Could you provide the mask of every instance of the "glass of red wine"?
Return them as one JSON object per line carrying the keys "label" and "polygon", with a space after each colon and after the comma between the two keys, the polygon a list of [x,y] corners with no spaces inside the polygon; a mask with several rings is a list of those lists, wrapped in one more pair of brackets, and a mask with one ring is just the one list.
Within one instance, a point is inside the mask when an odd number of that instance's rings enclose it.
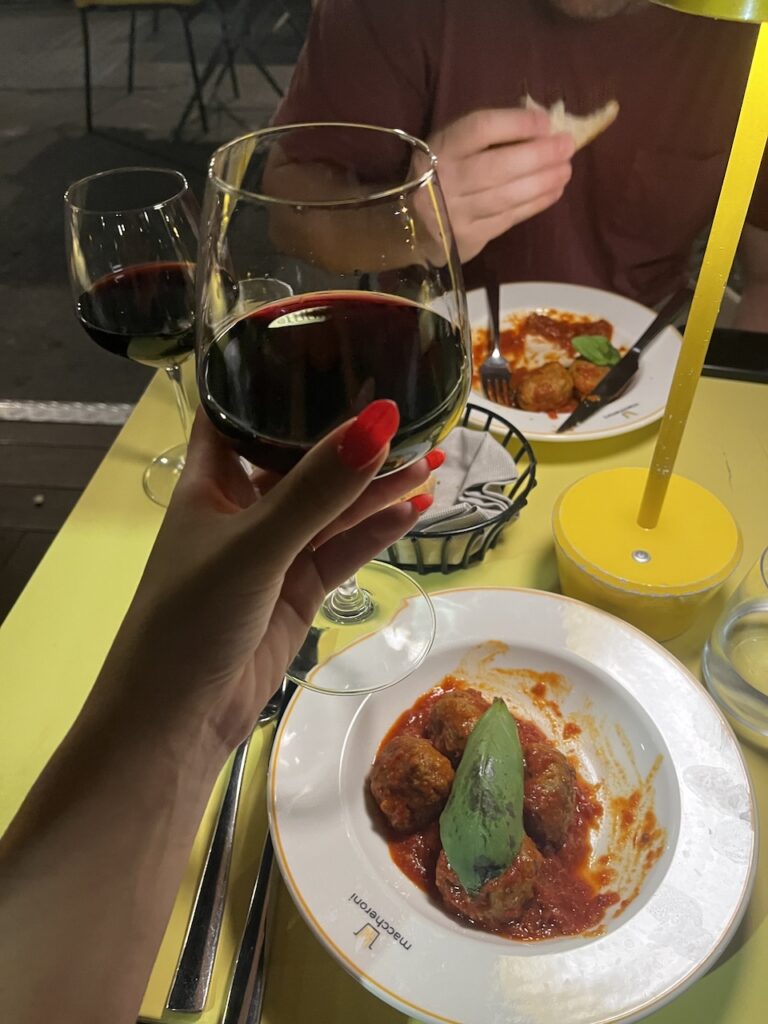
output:
{"label": "glass of red wine", "polygon": [[[470,339],[461,270],[436,172],[436,160],[425,144],[399,131],[349,124],[306,124],[264,129],[235,140],[215,152],[209,168],[198,271],[197,370],[201,402],[212,421],[243,457],[263,468],[284,473],[322,437],[376,399],[393,399],[400,410],[400,426],[381,474],[397,471],[426,455],[456,425],[468,396],[471,373]],[[329,595],[288,675],[303,686],[334,693],[363,693],[391,685],[408,675],[428,654],[436,623],[431,602],[416,580],[384,561],[374,561]]]}
{"label": "glass of red wine", "polygon": [[[185,438],[189,432],[191,412],[181,379],[180,366],[194,351],[195,273],[199,209],[183,175],[176,170],[133,167],[94,174],[71,185],[65,195],[67,250],[69,274],[78,320],[93,340],[107,351],[154,368],[163,368],[172,382]],[[186,442],[157,455],[145,470],[143,478],[144,490],[152,500],[166,507],[184,463]]]}

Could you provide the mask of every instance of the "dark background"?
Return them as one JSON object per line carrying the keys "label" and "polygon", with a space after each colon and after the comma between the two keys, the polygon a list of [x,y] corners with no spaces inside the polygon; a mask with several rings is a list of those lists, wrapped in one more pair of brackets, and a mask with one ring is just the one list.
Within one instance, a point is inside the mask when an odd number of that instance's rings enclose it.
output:
{"label": "dark background", "polygon": [[[237,55],[241,97],[235,101],[228,83],[206,93],[210,124],[205,134],[194,114],[179,139],[173,133],[193,91],[182,26],[175,11],[161,12],[156,31],[152,12],[141,12],[137,17],[135,89],[127,95],[129,13],[109,11],[90,14],[93,78],[94,134],[85,132],[82,35],[79,14],[71,0],[0,0],[0,622],[7,614],[117,434],[119,420],[126,417],[151,378],[151,371],[98,349],[75,321],[65,266],[63,192],[69,183],[92,172],[129,165],[171,166],[184,171],[200,199],[206,166],[213,149],[223,141],[270,121],[278,96],[244,51]],[[254,17],[250,42],[282,88],[289,82],[308,18],[309,0],[246,0]],[[218,18],[206,5],[191,23],[199,67],[203,68],[220,37]],[[114,425],[104,424],[105,407],[106,403]]]}
{"label": "dark background", "polygon": [[[193,89],[181,21],[174,11],[161,12],[156,33],[150,11],[137,16],[135,89],[131,95],[126,94],[129,13],[107,11],[90,14],[95,133],[85,134],[82,39],[79,14],[70,0],[4,0],[0,5],[0,350],[0,399],[119,402],[135,402],[149,379],[149,371],[101,352],[74,321],[64,259],[62,194],[69,183],[85,175],[113,167],[139,165],[173,166],[185,172],[199,196],[211,151],[223,141],[268,122],[279,99],[244,51],[237,55],[241,97],[236,101],[226,80],[215,95],[208,87],[209,131],[204,134],[194,112],[180,140],[173,140],[174,130]],[[279,84],[287,86],[300,46],[299,29],[307,24],[309,0],[252,0],[254,45]],[[220,37],[217,15],[205,7],[191,22],[198,63],[201,69]],[[293,26],[285,18],[286,8],[294,14]]]}

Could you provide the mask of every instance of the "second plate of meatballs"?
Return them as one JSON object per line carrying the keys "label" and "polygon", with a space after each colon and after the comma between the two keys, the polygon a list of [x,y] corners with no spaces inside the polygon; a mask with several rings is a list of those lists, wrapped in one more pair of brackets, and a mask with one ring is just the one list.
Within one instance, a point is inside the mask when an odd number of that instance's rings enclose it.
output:
{"label": "second plate of meatballs", "polygon": [[484,291],[468,292],[468,308],[473,331],[473,401],[509,419],[529,439],[564,443],[608,437],[638,429],[662,417],[682,339],[675,327],[668,327],[643,354],[639,370],[625,393],[573,429],[557,435],[556,430],[581,399],[597,385],[610,367],[594,363],[592,351],[587,347],[588,359],[573,344],[573,338],[605,338],[621,357],[652,322],[656,312],[620,295],[587,287],[549,282],[518,282],[500,286],[501,348],[512,370],[512,405],[503,406],[489,401],[482,393],[478,369],[488,351],[488,310]]}

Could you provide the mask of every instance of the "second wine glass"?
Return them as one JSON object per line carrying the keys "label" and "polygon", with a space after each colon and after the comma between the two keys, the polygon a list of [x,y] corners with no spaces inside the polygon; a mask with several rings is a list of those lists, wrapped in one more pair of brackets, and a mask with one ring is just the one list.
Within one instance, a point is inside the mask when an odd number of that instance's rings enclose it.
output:
{"label": "second wine glass", "polygon": [[[181,363],[192,354],[194,345],[194,288],[199,209],[184,177],[178,170],[132,167],[94,174],[71,185],[65,195],[68,266],[78,319],[91,338],[107,351],[154,368],[163,368],[172,383],[185,439],[189,433],[191,413],[181,379]],[[185,461],[186,442],[157,455],[143,473],[145,493],[158,504],[166,506]]]}
{"label": "second wine glass", "polygon": [[[452,429],[463,411],[470,385],[470,341],[461,271],[431,153],[424,143],[396,130],[349,124],[305,124],[266,129],[238,139],[214,153],[207,182],[198,277],[197,371],[201,402],[216,426],[245,458],[264,468],[286,472],[323,436],[376,399],[392,399],[400,410],[400,424],[382,473],[394,472],[423,457]],[[390,685],[409,674],[427,655],[434,633],[434,612],[418,582],[389,564],[374,563],[329,595],[290,674],[300,684],[329,692],[360,693]]]}

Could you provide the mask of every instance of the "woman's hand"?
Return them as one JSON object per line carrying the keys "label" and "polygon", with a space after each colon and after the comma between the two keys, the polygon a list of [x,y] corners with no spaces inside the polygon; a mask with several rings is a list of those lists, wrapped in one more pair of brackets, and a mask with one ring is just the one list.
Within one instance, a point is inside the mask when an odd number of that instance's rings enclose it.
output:
{"label": "woman's hand", "polygon": [[[394,402],[378,401],[321,441],[285,478],[259,472],[250,479],[236,454],[201,412],[197,415],[190,442],[188,459],[136,595],[102,675],[107,692],[128,715],[202,732],[201,739],[232,748],[251,730],[260,711],[302,643],[325,594],[410,529],[425,506],[425,498],[398,503],[400,496],[423,483],[440,458],[436,453],[395,475],[373,479],[385,460],[400,419]],[[122,681],[121,665],[131,666],[130,693]]]}
{"label": "woman's hand", "polygon": [[[411,527],[427,500],[390,504],[426,479],[430,466],[426,459],[398,474],[374,481],[398,426],[398,411],[393,402],[378,401],[322,441],[283,479],[259,473],[256,488],[232,450],[199,413],[190,440],[188,459],[135,597],[94,688],[75,723],[33,787],[0,844],[0,984],[6,1016],[17,1024],[43,1024],[53,1019],[84,1024],[131,1024],[135,1019],[204,808],[228,753],[249,731],[301,643],[325,593]],[[442,460],[432,452],[432,467]]]}
{"label": "woman's hand", "polygon": [[438,171],[461,261],[466,262],[478,254],[489,241],[555,203],[561,196],[571,176],[571,158],[574,152],[574,142],[568,133],[550,134],[550,122],[546,112],[512,108],[479,110],[461,118],[431,136],[427,142],[439,160]]}

